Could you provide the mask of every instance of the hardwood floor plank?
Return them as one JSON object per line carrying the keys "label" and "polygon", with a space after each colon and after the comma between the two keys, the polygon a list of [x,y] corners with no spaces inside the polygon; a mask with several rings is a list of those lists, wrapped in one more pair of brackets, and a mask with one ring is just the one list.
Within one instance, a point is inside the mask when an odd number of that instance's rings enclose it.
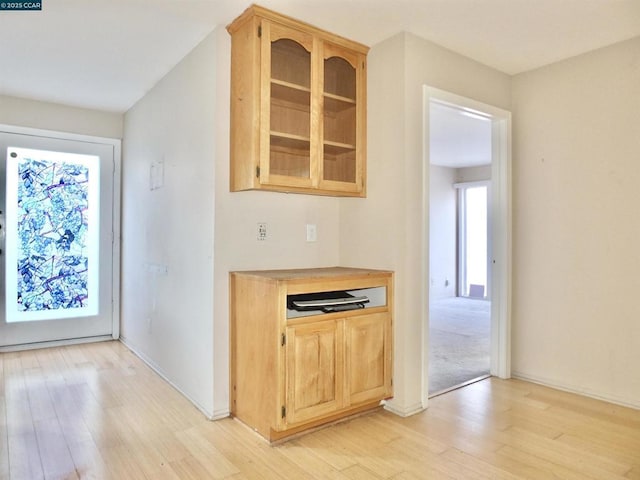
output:
{"label": "hardwood floor plank", "polygon": [[9,477],[9,462],[8,439],[8,432],[6,410],[5,385],[4,362],[5,356],[0,354],[0,478],[4,479]]}
{"label": "hardwood floor plank", "polygon": [[104,479],[109,477],[109,469],[106,464],[100,451],[91,438],[82,440],[68,439],[67,437],[66,441],[77,473],[82,480],[87,479]]}
{"label": "hardwood floor plank", "polygon": [[559,478],[555,473],[548,469],[543,468],[539,465],[534,465],[524,462],[520,459],[510,457],[506,455],[502,455],[500,450],[496,452],[486,453],[481,456],[483,460],[492,465],[512,474],[517,478],[532,480],[555,480]]}
{"label": "hardwood floor plank", "polygon": [[[209,473],[201,463],[192,456],[189,456],[171,463],[170,465],[172,469],[179,478],[183,480],[199,480],[207,478],[211,478]],[[240,476],[234,476],[232,478],[241,478]]]}
{"label": "hardwood floor plank", "polygon": [[[507,445],[501,448],[497,453],[505,458],[505,460],[517,462],[525,466],[525,470],[519,471],[515,475],[520,475],[524,478],[541,479],[547,478],[552,479],[575,480],[584,480],[594,477],[588,477],[583,474],[552,462],[548,460],[528,453]],[[533,475],[529,477],[524,476],[525,472],[529,473],[533,471]]]}
{"label": "hardwood floor plank", "polygon": [[[341,450],[351,457],[353,461],[368,470],[374,472],[382,478],[389,478],[403,471],[403,468],[383,460],[381,456],[373,453],[377,451],[383,451],[384,443],[379,441],[375,438],[367,438],[366,441],[359,435],[357,431],[351,427],[351,422],[356,422],[361,419],[356,419],[349,422],[336,425],[330,429],[332,436],[332,448]],[[305,445],[305,436],[299,439],[300,445]]]}
{"label": "hardwood floor plank", "polygon": [[464,419],[464,410],[454,414],[450,413],[444,414],[441,410],[430,408],[416,418],[410,417],[405,419],[397,417],[392,420],[408,426],[416,431],[425,433],[428,438],[437,440],[449,447],[455,447],[462,451],[480,456],[484,453],[495,451],[503,445],[497,438],[497,431],[484,425]]}
{"label": "hardwood floor plank", "polygon": [[621,464],[625,464],[629,466],[629,471],[636,467],[640,467],[640,449],[630,446],[622,444],[610,442],[606,436],[602,437],[580,437],[573,434],[562,434],[557,441],[571,446],[581,451],[598,456],[603,456]]}
{"label": "hardwood floor plank", "polygon": [[[338,479],[347,480],[341,471],[337,469],[331,464],[326,462],[321,455],[315,454],[315,450],[300,445],[293,442],[275,447],[281,452],[283,456],[296,465],[299,469],[303,471],[306,478],[315,479]],[[350,462],[352,466],[356,466],[356,462]]]}
{"label": "hardwood floor plank", "polygon": [[15,479],[35,480],[44,479],[44,472],[41,461],[35,431],[31,430],[23,433],[13,434],[9,433],[9,440],[8,444],[9,456],[10,478]]}
{"label": "hardwood floor plank", "polygon": [[272,446],[237,420],[208,421],[196,408],[118,341],[0,354],[0,480],[66,478],[105,480],[136,479],[314,480],[383,479],[406,480],[426,479],[531,480],[640,480],[640,412],[518,380],[489,379],[431,399],[429,409],[406,419],[381,410]]}
{"label": "hardwood floor plank", "polygon": [[439,455],[425,449],[421,449],[419,445],[410,445],[414,448],[408,448],[405,439],[398,439],[388,444],[388,448],[385,454],[385,460],[394,463],[400,469],[400,473],[391,478],[397,478],[401,473],[418,475],[422,478],[441,478],[446,479],[459,478],[456,474],[449,470],[444,459]]}
{"label": "hardwood floor plank", "polygon": [[10,476],[11,478],[40,479],[44,478],[44,472],[42,466],[30,408],[28,392],[26,387],[20,354],[15,353],[6,355],[4,364],[5,378],[5,408],[7,423],[7,442]]}
{"label": "hardwood floor plank", "polygon": [[640,466],[636,466],[625,475],[626,478],[630,480],[640,480]]}
{"label": "hardwood floor plank", "polygon": [[369,422],[379,430],[385,431],[388,430],[397,434],[397,438],[391,442],[396,445],[403,444],[405,448],[409,449],[414,448],[421,451],[426,450],[436,454],[446,451],[451,446],[432,435],[428,435],[433,431],[421,430],[417,430],[401,424],[397,422],[398,417],[388,412],[381,412],[381,415],[372,415]]}
{"label": "hardwood floor plank", "polygon": [[563,443],[534,435],[514,427],[506,431],[504,443],[536,456],[547,459],[552,462],[591,477],[603,480],[621,478],[632,466],[617,462],[614,459],[592,454]]}
{"label": "hardwood floor plank", "polygon": [[38,446],[38,450],[43,471],[46,479],[71,478],[76,477],[75,470],[75,466],[70,453],[57,418],[53,417],[33,422]]}
{"label": "hardwood floor plank", "polygon": [[41,368],[41,365],[37,357],[27,350],[22,352],[15,352],[16,357],[20,359],[21,366],[23,370],[25,370],[37,368]]}
{"label": "hardwood floor plank", "polygon": [[191,428],[177,433],[176,437],[189,451],[193,457],[203,466],[206,471],[208,476],[205,478],[222,479],[241,472],[240,470],[227,459],[199,434],[195,426]]}
{"label": "hardwood floor plank", "polygon": [[[298,462],[284,454],[281,448],[268,445],[265,440],[238,422],[231,419],[226,419],[212,423],[202,425],[199,429],[207,440],[230,461],[235,465],[246,478],[259,478],[272,479],[286,478],[313,479],[306,469],[300,467]],[[210,428],[213,424],[217,428]]]}
{"label": "hardwood floor plank", "polygon": [[506,470],[454,448],[452,448],[441,454],[442,457],[455,462],[468,468],[472,472],[484,472],[489,478],[497,480],[517,480],[518,477]]}
{"label": "hardwood floor plank", "polygon": [[25,371],[24,379],[29,401],[33,422],[40,421],[58,417],[57,416],[55,408],[47,387],[46,380],[41,368],[30,368]]}
{"label": "hardwood floor plank", "polygon": [[293,461],[301,465],[316,465],[311,470],[315,476],[324,470],[326,470],[320,478],[324,478],[331,472],[339,471],[347,469],[357,464],[356,459],[350,455],[348,450],[344,447],[339,447],[334,444],[334,434],[328,430],[326,431],[320,431],[306,437],[302,440],[298,439],[278,447],[285,455]]}
{"label": "hardwood floor plank", "polygon": [[384,478],[377,475],[373,472],[359,465],[354,465],[340,472],[342,476],[346,479],[357,480],[367,480],[380,479]]}
{"label": "hardwood floor plank", "polygon": [[101,449],[102,456],[105,460],[105,464],[107,468],[107,478],[111,478],[116,479],[123,478],[134,480],[147,480],[137,459],[127,446],[120,444]]}
{"label": "hardwood floor plank", "polygon": [[447,480],[451,478],[447,476],[439,476],[436,474],[431,474],[427,475],[410,472],[405,471],[393,477],[392,480],[423,480],[427,478],[431,480]]}

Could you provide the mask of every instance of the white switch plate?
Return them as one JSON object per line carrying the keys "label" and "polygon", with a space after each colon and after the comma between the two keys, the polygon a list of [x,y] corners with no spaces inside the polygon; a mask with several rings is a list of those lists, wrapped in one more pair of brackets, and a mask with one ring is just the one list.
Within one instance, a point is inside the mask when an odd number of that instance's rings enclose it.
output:
{"label": "white switch plate", "polygon": [[267,238],[267,225],[265,222],[261,222],[257,224],[257,240],[260,241],[265,241]]}
{"label": "white switch plate", "polygon": [[150,190],[155,190],[160,188],[164,186],[164,162],[162,161],[152,162],[150,168]]}
{"label": "white switch plate", "polygon": [[317,228],[316,224],[307,224],[306,227],[306,241],[309,242],[316,242],[317,240]]}

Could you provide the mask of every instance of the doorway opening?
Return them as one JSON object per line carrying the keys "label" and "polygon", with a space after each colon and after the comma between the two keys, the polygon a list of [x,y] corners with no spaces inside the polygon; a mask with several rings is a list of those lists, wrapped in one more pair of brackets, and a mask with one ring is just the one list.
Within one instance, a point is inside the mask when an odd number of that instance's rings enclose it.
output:
{"label": "doorway opening", "polygon": [[429,260],[427,351],[427,398],[493,375],[509,377],[509,361],[508,322],[510,283],[509,156],[510,113],[460,96],[427,87],[425,98],[426,149],[428,153],[429,219],[427,223]]}

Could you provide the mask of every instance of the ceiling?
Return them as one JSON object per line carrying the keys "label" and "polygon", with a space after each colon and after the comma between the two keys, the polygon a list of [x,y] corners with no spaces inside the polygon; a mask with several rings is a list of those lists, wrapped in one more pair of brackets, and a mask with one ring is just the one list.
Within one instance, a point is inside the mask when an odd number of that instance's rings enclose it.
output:
{"label": "ceiling", "polygon": [[430,104],[429,120],[430,132],[429,142],[430,150],[430,163],[434,165],[452,168],[459,168],[472,167],[490,164],[492,152],[492,123],[489,116],[485,116],[467,109],[459,108],[446,104],[433,101]]}
{"label": "ceiling", "polygon": [[[250,1],[226,0],[42,0],[42,11],[18,12],[0,11],[0,94],[116,112],[125,112],[210,32],[218,25],[226,25],[249,5]],[[640,35],[640,0],[273,0],[258,1],[262,5],[371,46],[401,31],[411,32],[509,74],[514,74]]]}

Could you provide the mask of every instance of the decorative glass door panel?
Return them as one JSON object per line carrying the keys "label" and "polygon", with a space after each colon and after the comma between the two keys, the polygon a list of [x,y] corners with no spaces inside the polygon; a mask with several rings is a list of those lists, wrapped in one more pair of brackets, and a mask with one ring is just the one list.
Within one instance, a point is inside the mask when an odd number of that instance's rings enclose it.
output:
{"label": "decorative glass door panel", "polygon": [[6,237],[6,322],[31,321],[94,315],[98,314],[98,259],[100,158],[95,156],[8,147],[6,172],[7,194]]}
{"label": "decorative glass door panel", "polygon": [[2,228],[4,235],[0,267],[4,280],[1,294],[2,308],[0,314],[0,348],[42,342],[113,335],[113,270],[113,228],[114,146],[10,133],[0,133],[0,206],[5,220]]}
{"label": "decorative glass door panel", "polygon": [[322,163],[322,180],[325,184],[331,182],[333,188],[347,190],[357,188],[361,181],[362,176],[357,155],[359,144],[357,119],[360,114],[364,115],[364,111],[360,111],[358,95],[358,56],[348,54],[338,47],[326,44],[324,48],[323,81],[323,122]]}
{"label": "decorative glass door panel", "polygon": [[277,177],[276,183],[295,186],[310,185],[313,171],[312,140],[312,72],[311,57],[312,41],[311,36],[278,26],[265,21],[263,25],[263,36],[267,30],[270,39],[268,44],[269,66],[268,84],[269,101],[268,116],[269,134],[268,141],[269,163],[261,166],[261,180],[268,183],[271,175]]}

